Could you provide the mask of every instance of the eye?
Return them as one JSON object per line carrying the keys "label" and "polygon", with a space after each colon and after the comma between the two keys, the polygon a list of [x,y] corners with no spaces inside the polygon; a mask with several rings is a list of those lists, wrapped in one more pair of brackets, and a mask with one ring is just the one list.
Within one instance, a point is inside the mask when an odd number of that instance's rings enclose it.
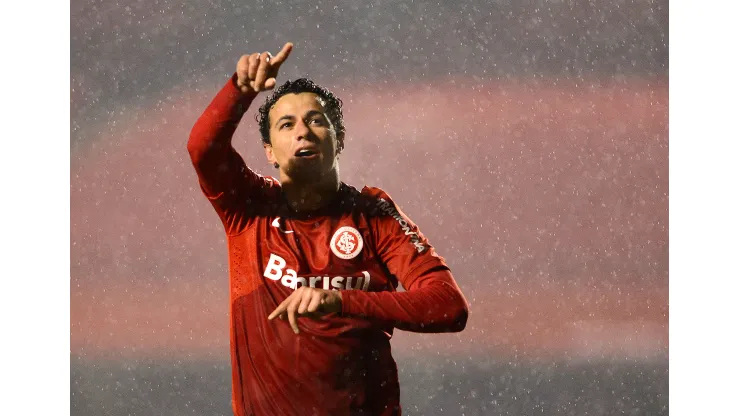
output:
{"label": "eye", "polygon": [[288,127],[293,123],[290,122],[284,122],[278,126],[279,130],[281,130]]}
{"label": "eye", "polygon": [[318,118],[311,119],[310,122],[311,124],[324,125],[324,122],[322,118],[316,117]]}

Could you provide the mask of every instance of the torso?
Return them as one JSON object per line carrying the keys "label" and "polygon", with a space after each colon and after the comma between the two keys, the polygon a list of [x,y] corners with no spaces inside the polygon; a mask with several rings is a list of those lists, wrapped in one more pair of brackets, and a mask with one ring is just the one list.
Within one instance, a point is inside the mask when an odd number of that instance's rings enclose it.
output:
{"label": "torso", "polygon": [[[242,397],[244,407],[252,407],[256,414],[275,414],[275,406],[286,406],[285,414],[313,414],[309,411],[313,406],[318,414],[326,414],[326,409],[370,409],[384,401],[397,406],[398,398],[398,383],[395,363],[390,354],[391,325],[362,318],[351,318],[330,314],[319,320],[300,318],[301,334],[294,334],[287,323],[279,320],[268,321],[267,316],[298,287],[307,286],[334,290],[393,291],[398,283],[377,258],[369,214],[360,192],[343,184],[340,197],[329,212],[309,217],[292,214],[282,201],[279,188],[268,194],[272,201],[264,201],[259,212],[246,223],[243,232],[228,237],[230,273],[232,352],[235,390],[264,397]],[[366,397],[376,391],[378,397]]]}

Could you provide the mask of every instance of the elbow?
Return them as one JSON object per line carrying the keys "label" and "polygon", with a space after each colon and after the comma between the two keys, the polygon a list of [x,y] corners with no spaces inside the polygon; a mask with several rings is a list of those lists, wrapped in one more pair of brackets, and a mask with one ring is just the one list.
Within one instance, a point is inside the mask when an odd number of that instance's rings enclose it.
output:
{"label": "elbow", "polygon": [[462,294],[458,292],[453,295],[445,305],[443,315],[438,315],[438,320],[425,326],[425,332],[456,333],[463,331],[466,327],[470,311],[467,301]]}
{"label": "elbow", "polygon": [[187,143],[187,150],[191,158],[195,162],[201,158],[205,151],[204,147],[201,141],[197,140],[195,134],[191,134]]}
{"label": "elbow", "polygon": [[469,314],[469,307],[466,302],[464,298],[460,298],[459,305],[455,309],[455,311],[452,316],[453,318],[449,327],[450,331],[454,333],[459,332],[465,329],[468,320]]}
{"label": "elbow", "polygon": [[210,122],[202,116],[201,116],[192,127],[188,138],[187,147],[188,152],[192,160],[195,161],[203,157],[211,146],[215,141],[214,132],[212,128],[209,128]]}
{"label": "elbow", "polygon": [[443,305],[444,313],[443,317],[436,326],[438,332],[446,332],[455,333],[463,331],[466,327],[470,311],[468,303],[461,291],[456,287],[448,286],[444,287],[446,292],[444,297],[440,299],[440,305]]}
{"label": "elbow", "polygon": [[449,320],[448,331],[455,333],[463,331],[466,327],[470,311],[469,305],[465,297],[462,293],[459,288],[455,287],[455,289],[449,291],[447,304],[450,305],[448,313]]}
{"label": "elbow", "polygon": [[195,126],[192,132],[187,143],[187,151],[194,166],[198,167],[207,159],[211,157],[210,155],[218,151],[212,138],[197,130],[199,126]]}

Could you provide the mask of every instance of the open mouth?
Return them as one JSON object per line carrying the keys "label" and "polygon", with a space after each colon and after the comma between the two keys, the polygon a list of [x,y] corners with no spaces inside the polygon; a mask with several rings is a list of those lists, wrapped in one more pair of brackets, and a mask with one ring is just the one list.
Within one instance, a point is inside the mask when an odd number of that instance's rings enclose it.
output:
{"label": "open mouth", "polygon": [[301,158],[312,158],[318,156],[318,151],[314,149],[299,149],[295,154],[296,157]]}

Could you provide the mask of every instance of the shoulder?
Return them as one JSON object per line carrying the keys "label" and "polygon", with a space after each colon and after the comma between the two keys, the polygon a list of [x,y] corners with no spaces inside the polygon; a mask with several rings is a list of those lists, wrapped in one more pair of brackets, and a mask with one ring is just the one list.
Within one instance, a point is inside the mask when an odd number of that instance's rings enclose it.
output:
{"label": "shoulder", "polygon": [[399,215],[400,208],[394,202],[388,192],[380,188],[376,187],[364,186],[360,194],[363,202],[367,209],[369,214],[374,217],[394,217]]}
{"label": "shoulder", "polygon": [[356,197],[357,203],[363,210],[372,216],[376,216],[383,212],[382,207],[392,203],[391,199],[388,193],[381,188],[368,186],[364,186],[361,191],[357,191]]}
{"label": "shoulder", "polygon": [[361,192],[363,195],[369,198],[379,199],[381,198],[390,199],[389,194],[381,188],[368,186],[364,186]]}
{"label": "shoulder", "polygon": [[354,210],[358,210],[364,213],[370,217],[393,217],[399,214],[400,209],[393,201],[390,195],[381,188],[368,186],[364,186],[361,191],[351,186],[345,184],[346,194],[350,197],[344,201],[351,201],[350,204]]}
{"label": "shoulder", "polygon": [[364,197],[369,205],[370,219],[384,235],[397,241],[402,242],[407,241],[416,252],[421,253],[425,251],[431,247],[416,225],[398,206],[391,198],[389,194],[380,188],[365,186],[361,193]]}

